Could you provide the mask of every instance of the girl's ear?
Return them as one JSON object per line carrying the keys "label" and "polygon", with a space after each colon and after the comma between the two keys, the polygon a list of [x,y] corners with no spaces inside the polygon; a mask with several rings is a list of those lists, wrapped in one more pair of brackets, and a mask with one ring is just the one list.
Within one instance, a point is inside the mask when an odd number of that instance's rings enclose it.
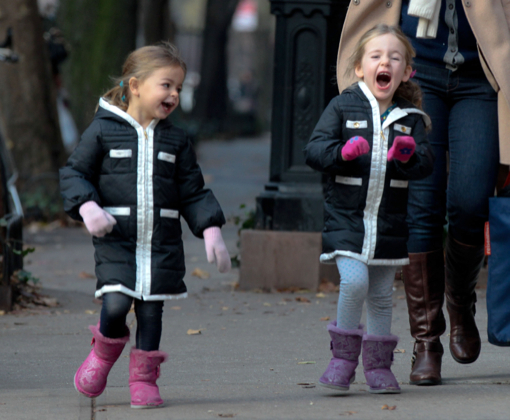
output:
{"label": "girl's ear", "polygon": [[412,74],[412,67],[409,65],[407,65],[405,70],[404,73],[402,80],[402,82],[407,82],[410,78],[411,72]]}
{"label": "girl's ear", "polygon": [[129,88],[132,95],[137,96],[139,95],[139,82],[137,78],[133,77],[132,76],[129,80]]}
{"label": "girl's ear", "polygon": [[355,73],[356,75],[359,79],[363,79],[364,75],[361,65],[362,64],[357,64],[355,67]]}

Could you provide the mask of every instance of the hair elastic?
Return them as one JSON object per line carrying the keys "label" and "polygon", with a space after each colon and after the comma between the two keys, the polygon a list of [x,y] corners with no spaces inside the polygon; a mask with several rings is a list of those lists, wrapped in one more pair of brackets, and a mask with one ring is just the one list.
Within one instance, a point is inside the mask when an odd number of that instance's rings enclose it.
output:
{"label": "hair elastic", "polygon": [[124,94],[122,97],[122,101],[125,102],[126,98]]}
{"label": "hair elastic", "polygon": [[123,81],[121,81],[119,85],[121,86],[119,87],[123,87],[124,85]]}
{"label": "hair elastic", "polygon": [[416,69],[412,71],[409,77],[412,78],[414,77],[417,71]]}

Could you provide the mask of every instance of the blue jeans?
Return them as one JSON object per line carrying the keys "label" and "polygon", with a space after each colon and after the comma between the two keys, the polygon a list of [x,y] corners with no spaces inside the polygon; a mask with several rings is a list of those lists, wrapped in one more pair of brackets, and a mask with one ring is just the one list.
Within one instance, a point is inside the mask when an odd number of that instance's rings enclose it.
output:
{"label": "blue jeans", "polygon": [[410,182],[408,208],[409,239],[408,244],[408,252],[413,253],[434,251],[443,248],[443,230],[448,214],[448,232],[454,239],[464,244],[478,246],[483,244],[483,234],[484,224],[488,219],[488,198],[494,194],[499,162],[498,122],[497,117],[497,95],[487,80],[481,68],[477,66],[455,71],[416,63],[415,67],[417,72],[413,80],[419,84],[423,92],[423,109],[432,119],[432,128],[428,137],[436,157],[433,174],[422,180]]}

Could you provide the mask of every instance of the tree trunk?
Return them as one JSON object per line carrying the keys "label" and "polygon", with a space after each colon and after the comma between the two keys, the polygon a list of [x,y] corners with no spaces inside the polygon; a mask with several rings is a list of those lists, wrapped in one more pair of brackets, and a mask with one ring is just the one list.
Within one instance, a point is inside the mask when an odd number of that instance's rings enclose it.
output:
{"label": "tree trunk", "polygon": [[127,55],[136,47],[136,22],[137,0],[61,0],[58,19],[58,23],[71,47],[70,57],[63,66],[63,75],[64,85],[70,94],[71,107],[78,129],[82,132],[91,122],[100,96],[112,86],[110,77],[116,77],[121,75],[123,64]]}
{"label": "tree trunk", "polygon": [[170,0],[140,0],[141,4],[141,9],[143,21],[143,27],[144,45],[150,45],[163,40],[173,42],[175,37],[176,27],[171,18],[170,5]]}
{"label": "tree trunk", "polygon": [[202,59],[201,61],[200,84],[197,90],[196,103],[194,110],[194,116],[202,123],[212,123],[218,131],[223,129],[223,123],[227,115],[228,98],[227,81],[227,53],[228,31],[239,0],[207,0],[205,27],[203,37]]}
{"label": "tree trunk", "polygon": [[66,156],[61,138],[56,103],[56,90],[51,71],[48,51],[43,39],[43,30],[36,0],[0,0],[0,36],[2,40],[8,27],[12,27],[13,35],[13,49],[19,56],[19,60],[16,64],[0,63],[0,110],[3,115],[8,137],[7,146],[11,149],[20,177],[21,184],[35,175],[43,173],[58,173],[58,168],[64,164]]}

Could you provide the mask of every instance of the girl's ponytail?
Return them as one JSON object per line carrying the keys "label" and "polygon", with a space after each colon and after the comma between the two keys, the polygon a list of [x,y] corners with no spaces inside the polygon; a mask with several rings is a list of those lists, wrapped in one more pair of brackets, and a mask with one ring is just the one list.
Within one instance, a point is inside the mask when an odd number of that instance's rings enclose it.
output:
{"label": "girl's ponytail", "polygon": [[103,96],[110,104],[116,106],[124,111],[126,111],[128,107],[128,98],[129,92],[128,81],[124,81],[123,79],[115,80],[115,86],[106,92]]}
{"label": "girl's ponytail", "polygon": [[394,95],[402,98],[412,103],[416,107],[422,111],[422,92],[419,86],[414,81],[409,80],[406,82],[402,82],[395,92]]}

